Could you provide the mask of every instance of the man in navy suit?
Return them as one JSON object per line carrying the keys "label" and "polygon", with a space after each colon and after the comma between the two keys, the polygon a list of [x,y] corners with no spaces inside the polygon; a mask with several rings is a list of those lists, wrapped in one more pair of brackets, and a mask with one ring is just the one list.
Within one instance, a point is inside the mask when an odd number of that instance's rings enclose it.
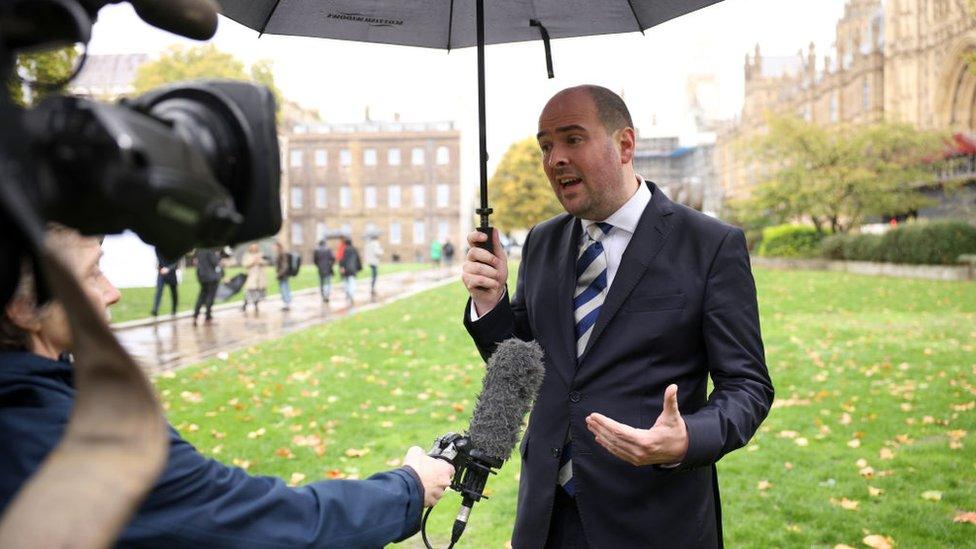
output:
{"label": "man in navy suit", "polygon": [[[507,258],[495,232],[492,253],[476,246],[487,238],[473,231],[462,277],[470,296],[463,322],[486,360],[498,343],[511,336],[538,341],[545,351],[546,375],[521,445],[522,466],[513,547],[721,547],[721,514],[715,463],[725,454],[746,444],[767,414],[774,394],[765,363],[754,283],[743,232],[670,200],[653,183],[645,181],[632,168],[637,136],[623,99],[603,87],[581,86],[556,93],[540,115],[538,138],[545,173],[566,212],[533,227],[525,240],[514,296],[507,293]],[[709,376],[715,388],[706,392]]]}

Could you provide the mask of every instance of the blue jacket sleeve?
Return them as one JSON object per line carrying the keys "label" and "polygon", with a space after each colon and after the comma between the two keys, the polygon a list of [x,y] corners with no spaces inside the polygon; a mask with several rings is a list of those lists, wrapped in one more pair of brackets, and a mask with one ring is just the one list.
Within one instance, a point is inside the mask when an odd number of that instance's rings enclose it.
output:
{"label": "blue jacket sleeve", "polygon": [[125,547],[365,547],[378,547],[407,538],[418,530],[423,504],[422,488],[413,475],[404,468],[377,474],[365,480],[341,480],[314,482],[299,488],[290,488],[279,478],[251,476],[239,468],[229,467],[204,456],[173,431],[169,459],[165,472],[118,542]]}

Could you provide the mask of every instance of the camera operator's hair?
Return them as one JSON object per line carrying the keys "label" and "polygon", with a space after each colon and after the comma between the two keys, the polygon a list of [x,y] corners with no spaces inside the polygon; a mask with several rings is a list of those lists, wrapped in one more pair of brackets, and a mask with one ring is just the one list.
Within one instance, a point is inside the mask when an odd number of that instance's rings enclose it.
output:
{"label": "camera operator's hair", "polygon": [[[30,334],[10,319],[4,306],[0,320],[0,351],[30,351]],[[32,263],[28,258],[24,258],[21,267],[21,276],[18,285],[10,299],[10,303],[16,300],[26,301],[28,305],[40,312],[41,308],[37,307],[37,288],[36,275]],[[63,225],[51,222],[46,225],[45,235],[46,239],[55,239],[59,241],[58,249],[70,248],[73,244],[72,239],[84,238],[76,231]]]}

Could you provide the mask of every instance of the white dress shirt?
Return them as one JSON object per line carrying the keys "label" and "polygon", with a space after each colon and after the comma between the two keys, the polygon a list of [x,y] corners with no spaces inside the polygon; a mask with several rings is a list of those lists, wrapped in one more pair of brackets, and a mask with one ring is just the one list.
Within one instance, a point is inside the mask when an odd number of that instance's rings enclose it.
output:
{"label": "white dress shirt", "polygon": [[[638,187],[633,196],[622,206],[602,222],[611,224],[614,228],[601,242],[604,248],[607,260],[607,288],[611,287],[623,255],[634,233],[644,211],[651,199],[652,193],[641,176],[637,174]],[[584,246],[587,241],[587,227],[597,221],[581,219],[583,230],[581,234],[579,245]],[[480,318],[472,302],[470,309],[470,318],[472,322],[476,321]]]}

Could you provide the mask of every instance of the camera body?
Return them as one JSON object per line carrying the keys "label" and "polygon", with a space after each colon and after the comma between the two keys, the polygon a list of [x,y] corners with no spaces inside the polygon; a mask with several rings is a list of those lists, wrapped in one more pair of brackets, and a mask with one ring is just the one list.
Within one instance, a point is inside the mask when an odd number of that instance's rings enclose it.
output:
{"label": "camera body", "polygon": [[279,190],[280,165],[272,94],[264,87],[236,81],[203,81],[162,88],[114,106],[72,97],[50,97],[23,115],[31,159],[38,175],[33,199],[44,217],[71,226],[86,234],[106,234],[131,229],[147,242],[156,245],[163,257],[176,257],[195,247],[215,247],[247,241],[278,232],[281,222]]}
{"label": "camera body", "polygon": [[[56,221],[88,234],[109,234],[131,229],[170,260],[196,247],[221,247],[277,234],[281,225],[280,192],[280,153],[277,139],[274,96],[265,87],[245,82],[210,80],[167,86],[115,105],[71,97],[48,97],[31,110],[16,106],[7,92],[0,97],[0,211],[0,304],[5,303],[18,283],[23,258],[28,257],[44,222]],[[0,2],[0,79],[7,83],[15,73],[14,55],[89,41],[93,22],[100,7],[120,0],[4,0]],[[198,39],[214,34],[217,13],[201,0],[130,0],[139,15],[155,26]]]}

